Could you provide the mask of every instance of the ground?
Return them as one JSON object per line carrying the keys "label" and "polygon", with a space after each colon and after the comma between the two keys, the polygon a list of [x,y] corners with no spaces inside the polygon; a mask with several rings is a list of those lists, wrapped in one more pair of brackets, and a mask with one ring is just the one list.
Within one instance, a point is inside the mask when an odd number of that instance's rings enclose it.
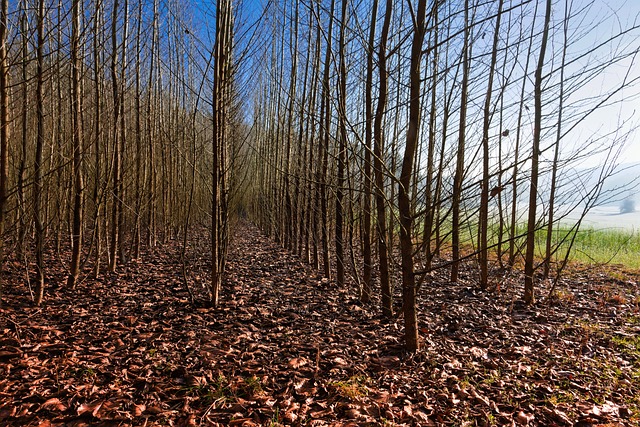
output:
{"label": "ground", "polygon": [[[74,290],[64,288],[64,272],[52,273],[44,306],[33,307],[18,264],[9,263],[7,293],[0,314],[0,426],[118,426],[137,425],[214,426],[218,425],[401,426],[523,425],[536,426],[640,426],[640,316],[637,274],[616,268],[572,270],[547,303],[543,297],[534,307],[522,304],[520,278],[503,273],[493,279],[501,285],[490,292],[478,290],[468,272],[459,284],[451,284],[436,274],[420,290],[420,328],[423,350],[412,355],[402,351],[402,318],[383,319],[376,305],[360,305],[352,288],[339,288],[247,224],[241,224],[233,240],[220,308],[215,309],[191,304],[182,279],[178,240],[144,254],[143,260],[122,266],[118,273],[84,281]],[[190,285],[197,295],[206,276],[206,252],[195,237],[188,261]]]}

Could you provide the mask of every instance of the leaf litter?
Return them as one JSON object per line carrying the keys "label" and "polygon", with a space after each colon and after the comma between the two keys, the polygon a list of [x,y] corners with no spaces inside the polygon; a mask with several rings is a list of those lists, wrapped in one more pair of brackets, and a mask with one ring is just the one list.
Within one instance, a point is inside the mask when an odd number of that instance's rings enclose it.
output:
{"label": "leaf litter", "polygon": [[[596,270],[573,271],[548,303],[526,306],[516,298],[521,289],[517,278],[506,275],[498,292],[481,291],[473,283],[473,270],[469,266],[457,285],[436,274],[420,291],[420,327],[423,350],[413,355],[402,350],[402,318],[383,319],[375,304],[361,305],[352,286],[339,288],[247,224],[241,224],[231,251],[221,306],[216,309],[190,305],[179,271],[179,246],[175,241],[148,251],[145,264],[133,262],[121,267],[120,272],[84,282],[74,291],[61,286],[49,290],[44,307],[33,307],[17,275],[10,275],[9,296],[0,311],[0,425],[13,426],[224,426],[379,426],[627,426],[640,425],[640,304],[637,274],[627,272],[622,279]],[[206,278],[207,260],[198,254],[207,254],[205,232],[200,241],[194,241],[188,259],[193,287]]]}

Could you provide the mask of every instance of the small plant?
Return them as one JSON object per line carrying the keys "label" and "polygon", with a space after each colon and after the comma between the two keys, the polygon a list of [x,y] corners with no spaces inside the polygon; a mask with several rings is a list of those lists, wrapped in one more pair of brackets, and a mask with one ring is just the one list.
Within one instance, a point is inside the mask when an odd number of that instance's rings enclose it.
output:
{"label": "small plant", "polygon": [[276,407],[274,412],[268,425],[270,427],[279,427],[283,426],[280,422],[281,417],[280,416],[279,408]]}
{"label": "small plant", "polygon": [[631,324],[634,325],[639,325],[640,323],[640,316],[636,315],[631,315],[627,318],[626,322]]}
{"label": "small plant", "polygon": [[576,397],[569,393],[561,392],[563,391],[559,391],[548,397],[548,402],[554,406],[565,403],[566,404],[570,404],[576,402]]}
{"label": "small plant", "polygon": [[89,379],[93,379],[96,375],[96,373],[94,369],[90,367],[88,367],[83,368],[78,368],[75,373],[75,377],[85,380]]}
{"label": "small plant", "polygon": [[263,393],[262,385],[261,381],[257,376],[253,375],[244,379],[245,388],[248,395],[259,395]]}
{"label": "small plant", "polygon": [[488,376],[481,381],[483,384],[490,385],[495,383],[499,381],[502,375],[501,374],[500,370],[492,370],[489,374],[489,376]]}
{"label": "small plant", "polygon": [[621,351],[626,352],[632,354],[636,354],[640,355],[640,336],[613,336],[611,341],[618,345],[621,349]]}
{"label": "small plant", "polygon": [[158,350],[155,348],[151,348],[153,349],[149,349],[148,353],[151,358],[152,358],[156,355]]}
{"label": "small plant", "polygon": [[560,289],[556,289],[553,293],[553,299],[561,303],[570,304],[575,302],[575,296],[572,292]]}
{"label": "small plant", "polygon": [[335,387],[338,392],[341,396],[346,397],[352,399],[356,399],[367,395],[369,391],[368,386],[371,382],[370,378],[364,375],[354,375],[346,381],[335,381],[330,383],[331,386]]}

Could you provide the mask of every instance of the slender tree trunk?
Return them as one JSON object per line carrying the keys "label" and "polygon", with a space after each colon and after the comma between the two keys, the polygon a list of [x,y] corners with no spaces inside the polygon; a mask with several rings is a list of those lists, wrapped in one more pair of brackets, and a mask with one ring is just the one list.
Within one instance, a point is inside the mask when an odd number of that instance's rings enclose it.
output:
{"label": "slender tree trunk", "polygon": [[[510,231],[509,252],[508,265],[513,267],[515,263],[516,253],[516,241],[518,214],[517,204],[518,196],[518,189],[519,179],[518,181],[519,169],[520,145],[522,134],[521,129],[525,108],[528,109],[525,104],[525,96],[528,79],[523,77],[520,92],[520,98],[516,131],[516,138],[514,156],[513,160],[514,164],[511,178],[512,186],[511,217]],[[535,17],[537,16],[539,2],[537,0],[533,14],[534,18],[531,24],[531,31],[528,38],[529,42],[523,74],[528,75],[531,56],[534,42],[535,22]]]}
{"label": "slender tree trunk", "polygon": [[[113,0],[111,35],[112,50],[111,59],[111,78],[113,102],[113,117],[112,128],[113,148],[112,187],[113,195],[111,217],[111,235],[110,248],[109,271],[114,272],[117,266],[117,258],[119,243],[119,212],[122,207],[120,189],[120,165],[121,161],[119,123],[120,125],[121,104],[123,100],[120,98],[118,69],[117,68],[119,61],[117,32],[118,24],[118,14],[119,0]],[[123,49],[125,44],[123,40]]]}
{"label": "slender tree trunk", "polygon": [[7,48],[8,18],[8,0],[2,0],[0,7],[0,306],[2,304],[4,281],[4,236],[7,193],[8,163],[9,123],[8,101],[9,93]]}
{"label": "slender tree trunk", "polygon": [[101,72],[102,60],[102,43],[100,39],[101,29],[103,21],[101,13],[102,6],[102,2],[98,1],[95,5],[93,20],[94,29],[93,38],[93,65],[94,87],[95,117],[94,115],[94,157],[95,179],[93,185],[92,199],[94,207],[94,218],[93,218],[95,246],[95,257],[93,269],[93,275],[96,279],[99,275],[102,252],[102,228],[101,215],[103,207],[103,202],[101,192],[104,193],[105,188],[101,190],[102,170],[101,142],[102,136],[102,93],[103,89]]}
{"label": "slender tree trunk", "polygon": [[135,168],[135,190],[134,228],[132,257],[137,260],[140,256],[141,230],[141,226],[142,186],[143,175],[142,162],[142,134],[141,111],[141,85],[140,81],[141,69],[141,51],[143,43],[141,39],[142,21],[142,0],[138,5],[138,20],[136,30],[136,45],[135,80],[135,141],[136,145]]}
{"label": "slender tree trunk", "polygon": [[551,184],[549,199],[549,218],[547,228],[544,267],[544,278],[549,279],[552,252],[552,240],[554,225],[554,219],[555,201],[557,186],[557,175],[559,159],[559,148],[562,135],[562,127],[564,100],[565,82],[564,82],[566,58],[568,38],[568,25],[570,17],[570,2],[565,0],[565,14],[563,22],[563,43],[562,56],[560,68],[560,80],[558,115],[558,122],[556,132],[556,137],[553,162],[552,167]]}
{"label": "slender tree trunk", "polygon": [[389,271],[388,250],[386,235],[386,204],[384,186],[384,153],[383,120],[387,102],[388,88],[388,79],[386,62],[387,54],[386,50],[387,46],[391,17],[393,13],[393,0],[386,0],[385,13],[378,50],[378,60],[379,82],[378,101],[375,114],[373,134],[374,144],[374,165],[376,217],[376,233],[380,278],[382,314],[386,317],[391,317],[393,313],[393,305],[392,290]]}
{"label": "slender tree trunk", "polygon": [[148,94],[146,110],[146,125],[148,148],[148,165],[146,202],[147,206],[146,227],[146,244],[150,247],[155,246],[156,242],[156,190],[157,182],[156,177],[155,154],[155,136],[154,131],[155,121],[152,116],[153,94],[156,87],[154,80],[154,71],[159,60],[157,57],[158,41],[158,0],[153,0],[153,8],[152,37],[151,41],[148,83]]}
{"label": "slender tree trunk", "polygon": [[321,177],[319,181],[321,184],[320,201],[321,223],[321,232],[324,272],[326,278],[331,279],[331,272],[329,242],[328,198],[328,166],[330,130],[331,126],[331,116],[329,94],[329,89],[330,68],[332,53],[332,39],[335,4],[335,0],[331,0],[331,4],[329,14],[329,26],[327,36],[327,43],[325,55],[321,108],[321,117],[323,121],[321,128],[322,160],[320,169]]}
{"label": "slender tree trunk", "polygon": [[457,282],[458,278],[460,254],[460,208],[462,188],[465,166],[465,155],[466,123],[468,96],[469,77],[471,52],[472,47],[470,43],[469,1],[465,0],[464,19],[463,68],[463,72],[461,92],[458,143],[456,161],[456,167],[453,187],[452,210],[452,252],[453,262],[451,268],[450,281]]}
{"label": "slender tree trunk", "polygon": [[373,88],[374,54],[375,50],[374,45],[378,6],[378,0],[373,0],[367,48],[367,62],[365,86],[365,138],[364,161],[364,184],[362,237],[363,243],[363,260],[364,264],[363,273],[363,285],[360,298],[362,302],[367,303],[371,299],[372,279],[372,259],[371,236],[371,216],[372,168],[371,153],[372,155],[373,125],[374,118],[373,107]]}
{"label": "slender tree trunk", "polygon": [[552,4],[552,0],[546,0],[546,8],[544,25],[537,67],[535,72],[534,95],[535,104],[534,107],[534,122],[533,145],[531,161],[531,176],[528,212],[527,235],[527,240],[525,258],[525,282],[524,299],[526,303],[531,304],[535,303],[534,283],[535,261],[534,257],[535,253],[535,237],[537,212],[538,178],[542,116],[542,91],[544,62],[549,33]]}
{"label": "slender tree trunk", "polygon": [[299,3],[295,1],[293,21],[293,30],[290,35],[290,43],[292,51],[290,77],[288,95],[289,99],[286,133],[285,163],[284,167],[285,173],[283,177],[284,181],[285,225],[285,245],[289,250],[293,251],[295,246],[294,231],[296,226],[291,191],[291,163],[293,131],[293,123],[294,117],[293,112],[296,99],[298,64],[298,37]]}
{"label": "slender tree trunk", "polygon": [[[126,263],[126,259],[124,251],[125,221],[125,187],[124,179],[127,166],[125,162],[127,158],[125,149],[127,144],[127,118],[125,108],[127,86],[127,64],[129,9],[129,0],[124,0],[123,6],[124,12],[122,36],[122,51],[120,69],[120,77],[119,82],[121,86],[120,101],[119,106],[121,110],[119,116],[120,123],[119,128],[120,133],[118,150],[119,158],[119,164],[117,182],[118,187],[116,200],[117,206],[117,243],[116,247],[117,253],[113,252],[114,260],[114,270],[117,257],[122,262]],[[115,178],[114,180],[114,186],[116,185]]]}
{"label": "slender tree trunk", "polygon": [[312,63],[311,57],[312,53],[312,42],[314,33],[312,29],[311,13],[309,13],[310,20],[309,24],[307,42],[307,51],[305,61],[305,67],[302,86],[302,98],[300,102],[297,153],[298,151],[294,192],[295,199],[294,204],[294,214],[295,218],[294,222],[297,226],[297,252],[308,264],[309,260],[309,228],[307,206],[307,201],[310,196],[309,187],[301,181],[308,180],[310,176],[311,162],[308,161],[310,144],[309,133],[310,122],[308,114],[305,121],[305,113],[308,108],[309,96],[313,99],[314,95],[315,69],[312,70],[312,79],[311,88],[308,88],[309,80],[309,74]]}
{"label": "slender tree trunk", "polygon": [[[22,47],[22,55],[21,53],[22,65],[21,69],[22,75],[21,87],[22,97],[21,126],[21,146],[18,170],[17,194],[19,214],[18,247],[18,258],[22,259],[25,252],[25,241],[28,230],[27,212],[25,190],[27,152],[28,148],[29,108],[29,100],[28,83],[29,79],[28,72],[28,65],[30,58],[28,38],[29,25],[26,0],[22,1],[21,8],[20,27]],[[1,49],[6,49],[3,42]]]}
{"label": "slender tree trunk", "polygon": [[480,287],[485,290],[488,285],[488,230],[489,198],[489,136],[491,113],[491,101],[497,56],[500,33],[499,34],[502,12],[503,0],[499,0],[494,35],[490,67],[484,106],[482,143],[483,157],[483,167],[480,208],[480,237],[479,242],[480,248],[479,253],[480,277]]}
{"label": "slender tree trunk", "polygon": [[346,81],[347,75],[345,53],[345,34],[347,22],[347,8],[348,0],[342,0],[341,5],[341,18],[338,47],[339,52],[338,99],[339,139],[338,153],[337,176],[336,201],[336,231],[335,238],[337,271],[336,280],[339,286],[343,286],[345,279],[344,236],[344,200],[345,178],[347,141],[346,126]]}
{"label": "slender tree trunk", "polygon": [[411,53],[410,86],[409,120],[398,193],[398,202],[400,222],[400,243],[401,247],[403,308],[405,332],[405,344],[408,351],[415,352],[419,349],[416,303],[416,291],[414,271],[412,232],[413,226],[413,215],[410,196],[412,171],[419,139],[420,117],[420,96],[422,45],[424,40],[425,32],[426,0],[419,0],[417,10]]}
{"label": "slender tree trunk", "polygon": [[226,149],[228,133],[227,128],[228,108],[230,89],[230,78],[229,71],[232,49],[232,13],[230,0],[218,0],[217,4],[215,57],[213,97],[214,112],[213,131],[214,138],[213,157],[213,190],[212,199],[213,203],[212,222],[212,272],[209,302],[215,307],[219,304],[219,294],[224,270],[225,260],[227,230],[226,173]]}
{"label": "slender tree trunk", "polygon": [[42,204],[41,204],[43,184],[43,173],[42,168],[44,141],[45,135],[44,120],[45,122],[43,89],[44,83],[44,54],[43,50],[45,42],[44,29],[45,8],[44,0],[38,0],[37,17],[36,68],[36,112],[37,130],[36,149],[34,167],[34,177],[33,200],[35,235],[36,278],[35,295],[35,301],[36,305],[41,305],[44,297],[45,281],[45,270],[43,258],[44,240],[44,227],[42,219]]}
{"label": "slender tree trunk", "polygon": [[84,185],[82,173],[83,149],[83,137],[80,117],[81,111],[80,68],[82,64],[79,51],[80,25],[80,0],[73,0],[72,7],[71,63],[72,69],[72,137],[73,161],[74,200],[73,207],[72,252],[69,277],[67,283],[69,287],[74,288],[79,274],[80,266],[80,257],[82,249],[83,198],[83,189]]}
{"label": "slender tree trunk", "polygon": [[434,164],[436,160],[435,146],[436,140],[437,97],[438,79],[438,52],[439,48],[438,29],[439,24],[438,19],[438,11],[439,3],[435,2],[432,10],[433,28],[432,32],[433,36],[432,45],[429,50],[431,57],[431,77],[429,123],[428,148],[427,157],[427,170],[425,188],[425,213],[423,235],[424,242],[425,264],[426,269],[430,268],[433,255],[431,243],[432,237],[434,217],[437,203],[437,197],[432,190],[433,186]]}

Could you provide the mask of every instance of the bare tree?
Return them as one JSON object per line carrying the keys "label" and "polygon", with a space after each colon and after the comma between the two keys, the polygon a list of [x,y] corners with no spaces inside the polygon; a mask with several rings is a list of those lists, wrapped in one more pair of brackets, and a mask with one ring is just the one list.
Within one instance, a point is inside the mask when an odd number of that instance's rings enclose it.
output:
{"label": "bare tree", "polygon": [[216,31],[213,94],[214,115],[213,120],[213,170],[212,201],[213,205],[212,216],[212,269],[209,302],[214,307],[219,304],[219,295],[225,263],[228,231],[227,193],[226,184],[226,156],[229,132],[228,128],[229,108],[231,89],[231,59],[233,43],[232,39],[233,33],[232,8],[231,0],[218,0],[216,11]]}
{"label": "bare tree", "polygon": [[531,159],[531,173],[527,229],[527,240],[525,258],[525,281],[524,300],[529,304],[535,303],[534,284],[534,274],[535,270],[534,266],[536,221],[536,213],[538,192],[539,164],[542,118],[542,96],[543,74],[545,62],[545,56],[549,35],[549,31],[551,16],[552,0],[546,0],[546,7],[544,24],[537,66],[535,73],[534,92],[535,105],[534,106],[534,124],[533,145]]}
{"label": "bare tree", "polygon": [[[4,235],[7,193],[8,161],[9,121],[8,103],[9,93],[8,71],[9,66],[7,56],[8,12],[8,0],[2,0],[0,7],[0,275],[4,269]],[[2,303],[4,279],[0,276],[0,306]]]}
{"label": "bare tree", "polygon": [[388,86],[387,53],[387,46],[390,24],[393,11],[393,0],[386,0],[385,13],[378,50],[378,65],[379,81],[378,100],[375,114],[373,131],[374,147],[374,165],[376,217],[376,237],[378,245],[378,257],[380,277],[381,297],[382,312],[385,317],[391,317],[393,312],[393,306],[392,291],[389,271],[388,250],[386,235],[387,230],[386,219],[386,205],[384,185],[384,146],[383,125],[384,113],[387,107]]}
{"label": "bare tree", "polygon": [[363,180],[364,179],[363,221],[362,228],[363,252],[363,286],[361,294],[361,300],[366,303],[371,299],[372,277],[371,223],[372,167],[371,155],[373,150],[372,143],[373,122],[374,118],[373,107],[373,84],[375,41],[376,26],[378,5],[378,0],[373,0],[371,8],[371,16],[368,42],[366,46],[367,56],[365,86],[365,143]]}
{"label": "bare tree", "polygon": [[42,210],[43,166],[42,168],[45,131],[44,97],[43,93],[44,79],[44,48],[45,40],[44,27],[45,11],[44,0],[39,0],[38,3],[36,21],[37,34],[36,51],[36,98],[35,102],[37,126],[36,149],[34,165],[34,177],[33,200],[35,234],[36,278],[36,290],[35,301],[36,305],[40,305],[43,301],[44,297],[45,279],[45,269],[43,257],[45,232],[42,217]]}
{"label": "bare tree", "polygon": [[341,0],[341,18],[338,45],[339,66],[338,81],[338,97],[339,137],[337,173],[335,241],[337,270],[336,279],[338,285],[343,286],[345,279],[344,240],[343,230],[344,216],[344,198],[347,139],[346,128],[346,80],[347,76],[345,54],[345,34],[347,23],[347,6],[348,0]]}
{"label": "bare tree", "polygon": [[472,55],[472,48],[470,34],[471,28],[469,4],[469,0],[465,0],[464,7],[464,39],[462,48],[463,50],[463,73],[461,87],[460,110],[456,164],[453,187],[452,208],[452,254],[453,262],[451,268],[450,280],[455,283],[458,279],[460,252],[460,207],[462,198],[463,180],[465,168],[465,152],[469,82],[470,66],[470,62]]}
{"label": "bare tree", "polygon": [[405,344],[408,351],[416,352],[420,348],[418,336],[416,301],[416,288],[414,270],[412,233],[413,225],[413,215],[410,197],[412,172],[418,143],[420,123],[420,98],[422,46],[425,34],[426,0],[419,0],[415,17],[415,22],[411,52],[410,85],[410,99],[409,103],[410,115],[398,191],[398,203],[400,222],[400,237],[402,264],[402,280],[403,308],[405,332]]}
{"label": "bare tree", "polygon": [[72,69],[72,130],[73,168],[74,191],[73,214],[72,243],[72,255],[67,285],[73,289],[78,278],[80,267],[80,258],[82,251],[83,193],[84,182],[82,173],[83,151],[83,133],[81,125],[81,105],[80,74],[81,62],[79,42],[80,36],[80,0],[73,0],[72,7],[71,63]]}

